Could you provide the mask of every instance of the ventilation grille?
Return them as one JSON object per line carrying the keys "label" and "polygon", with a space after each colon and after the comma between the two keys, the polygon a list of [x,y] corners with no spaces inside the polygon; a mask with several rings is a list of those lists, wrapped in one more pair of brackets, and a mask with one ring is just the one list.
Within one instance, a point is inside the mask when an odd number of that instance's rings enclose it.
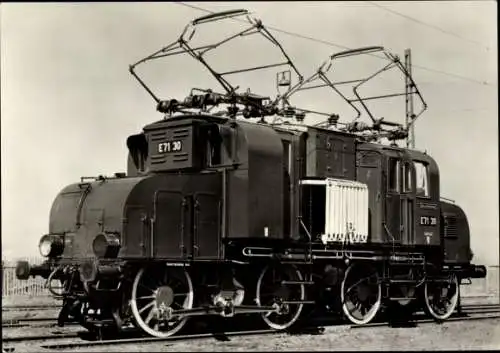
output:
{"label": "ventilation grille", "polygon": [[449,217],[445,217],[444,236],[448,238],[449,237],[457,237],[458,235],[457,218],[453,216],[447,216]]}
{"label": "ventilation grille", "polygon": [[166,139],[166,130],[162,130],[164,131],[156,131],[151,133],[150,136],[151,142],[160,142]]}
{"label": "ventilation grille", "polygon": [[324,185],[325,199],[325,225],[324,229],[325,233],[321,237],[322,243],[366,243],[368,240],[368,217],[369,207],[368,188],[366,184],[354,181],[340,179],[328,178],[324,180],[304,180],[300,182],[305,185]]}
{"label": "ventilation grille", "polygon": [[325,230],[326,234],[322,237],[323,242],[362,243],[366,243],[368,236],[368,190],[367,185],[358,182],[335,179],[328,179],[326,190],[326,219]]}

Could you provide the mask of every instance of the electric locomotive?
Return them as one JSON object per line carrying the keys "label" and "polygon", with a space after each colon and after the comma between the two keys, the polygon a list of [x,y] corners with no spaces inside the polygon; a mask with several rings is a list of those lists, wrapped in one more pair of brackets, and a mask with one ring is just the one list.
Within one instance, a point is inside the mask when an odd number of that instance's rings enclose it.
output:
{"label": "electric locomotive", "polygon": [[[206,15],[191,22],[177,41],[131,66],[130,72],[155,100],[164,118],[145,126],[142,132],[127,137],[128,157],[127,172],[108,177],[85,178],[62,189],[52,204],[48,234],[41,237],[38,247],[47,260],[37,267],[20,261],[15,271],[20,280],[39,275],[47,279],[48,289],[63,301],[58,324],[76,320],[93,332],[105,328],[120,329],[130,324],[153,336],[164,337],[177,333],[191,316],[218,315],[226,317],[243,314],[259,314],[270,328],[287,329],[298,323],[311,307],[320,307],[335,314],[342,314],[355,324],[367,324],[385,307],[423,308],[437,320],[446,320],[458,306],[460,286],[466,279],[486,277],[486,267],[473,264],[467,217],[459,206],[440,198],[438,164],[427,153],[399,146],[396,142],[407,138],[409,127],[375,118],[356,89],[377,74],[356,81],[353,91],[358,99],[343,97],[358,114],[352,123],[342,123],[336,114],[326,113],[324,125],[304,125],[305,114],[323,114],[291,105],[299,90],[327,87],[340,94],[337,85],[326,76],[334,61],[344,57],[376,53],[384,55],[389,67],[401,70],[407,83],[406,97],[416,94],[426,106],[410,73],[397,57],[381,47],[362,48],[334,54],[305,80],[282,47],[260,21],[247,16],[249,28],[215,44],[192,48],[189,43],[198,25],[248,15],[244,9]],[[210,67],[204,55],[231,40],[258,33],[276,45],[285,62],[246,70],[259,70],[286,64],[290,69],[277,75],[277,85],[287,89],[274,100],[250,92],[239,93],[226,77],[233,72],[221,73]],[[160,100],[137,74],[136,66],[147,61],[185,52],[211,71],[226,93],[197,89],[183,100]],[[373,123],[361,123],[358,119],[363,108]],[[292,73],[298,77],[297,84],[291,85]]]}

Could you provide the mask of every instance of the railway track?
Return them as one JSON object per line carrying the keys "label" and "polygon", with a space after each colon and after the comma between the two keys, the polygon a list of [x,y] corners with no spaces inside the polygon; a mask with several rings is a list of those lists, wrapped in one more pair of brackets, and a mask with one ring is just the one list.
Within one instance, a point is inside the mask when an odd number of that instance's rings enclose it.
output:
{"label": "railway track", "polygon": [[161,342],[184,341],[196,340],[198,339],[215,338],[221,340],[228,340],[229,337],[242,336],[258,336],[281,333],[279,331],[272,329],[263,329],[261,330],[252,330],[216,333],[204,333],[180,335],[165,338],[149,337],[144,337],[120,339],[114,339],[97,341],[83,342],[67,342],[51,344],[42,344],[41,347],[47,349],[57,349],[80,348],[99,346],[119,345],[142,344]]}
{"label": "railway track", "polygon": [[475,310],[498,308],[500,308],[500,304],[471,304],[467,305],[464,305],[462,306],[462,310],[468,310],[472,309]]}
{"label": "railway track", "polygon": [[[58,350],[59,349],[71,349],[100,346],[140,344],[175,341],[182,341],[211,338],[215,338],[219,340],[228,340],[229,337],[241,336],[264,335],[283,333],[284,332],[271,329],[256,329],[240,330],[236,329],[235,331],[219,332],[209,332],[179,335],[166,338],[145,337],[136,330],[130,330],[127,338],[106,339],[97,341],[82,340],[82,332],[63,332],[56,334],[46,335],[37,335],[10,337],[3,337],[3,343],[12,344],[41,341],[39,348]],[[444,322],[478,320],[488,320],[500,318],[500,305],[473,305],[464,307],[461,314],[456,314]],[[326,326],[335,326],[344,325],[352,329],[362,329],[392,325],[386,321],[382,322],[376,322],[365,325],[345,325],[347,324],[338,322],[329,324],[325,322]],[[305,327],[297,331],[290,332],[294,334],[301,334],[322,333],[325,328],[316,327]],[[413,320],[409,321],[409,324],[419,324],[435,323],[434,320],[416,315]],[[123,333],[124,337],[127,333]]]}
{"label": "railway track", "polygon": [[[408,322],[401,325],[400,324],[392,325],[385,322],[377,322],[371,323],[364,325],[351,325],[351,329],[364,329],[376,327],[390,326],[395,327],[410,327],[417,324],[419,325],[424,324],[432,324],[430,323],[437,324],[433,319],[417,319],[415,320],[411,320]],[[489,315],[467,316],[456,316],[446,319],[443,323],[451,322],[456,321],[472,321],[483,320],[500,319],[500,312],[497,314]]]}
{"label": "railway track", "polygon": [[[447,319],[443,323],[449,322],[460,321],[474,321],[481,320],[496,319],[500,318],[500,309],[493,311],[481,311],[467,312],[461,315],[457,314]],[[415,317],[415,318],[406,322],[397,323],[381,322],[375,322],[363,325],[351,325],[350,328],[355,329],[364,329],[368,328],[388,326],[397,327],[409,327],[422,324],[427,324],[432,323],[436,324],[436,320],[420,317],[422,318]]]}
{"label": "railway track", "polygon": [[[46,317],[25,317],[6,319],[2,319],[2,328],[9,328],[30,327],[43,327],[48,326],[48,327],[57,325],[58,318],[55,316],[48,316]],[[79,324],[77,322],[71,323],[73,322],[65,323],[65,326],[70,326]]]}
{"label": "railway track", "polygon": [[[163,342],[188,341],[201,339],[214,338],[221,341],[229,341],[229,337],[252,336],[257,336],[279,334],[284,332],[272,329],[263,329],[261,330],[252,330],[216,333],[206,333],[179,335],[166,338],[147,337],[143,337],[119,339],[113,339],[97,341],[75,342],[74,341],[50,343],[45,343],[40,345],[41,348],[54,350],[83,348],[108,346],[112,345],[116,348],[117,345],[145,344]],[[447,321],[482,320],[495,319],[500,318],[500,314],[494,315],[471,317],[457,317],[451,318]],[[297,332],[292,332],[295,334],[321,334],[325,332],[325,328],[316,328],[313,331],[310,327]],[[380,326],[387,326],[387,323],[379,323],[379,324],[359,326],[350,326],[350,328],[359,327],[366,328]],[[433,323],[433,319],[417,319],[418,324]],[[57,339],[67,338],[61,336]]]}
{"label": "railway track", "polygon": [[13,342],[20,342],[39,341],[54,340],[70,338],[78,338],[81,336],[76,332],[65,332],[67,333],[52,334],[34,335],[26,336],[6,337],[2,338],[2,343]]}
{"label": "railway track", "polygon": [[[22,318],[18,318],[8,319],[2,320],[2,328],[17,327],[31,326],[33,324],[53,324],[57,322],[57,316],[51,316],[49,317],[40,317]],[[490,313],[500,312],[500,304],[473,304],[469,305],[464,305],[461,310],[462,313],[467,313],[471,312],[476,313]],[[71,326],[72,325],[76,325],[79,323],[66,323],[65,325]]]}
{"label": "railway track", "polygon": [[62,307],[61,305],[51,304],[47,305],[28,305],[30,306],[22,305],[17,305],[3,306],[2,308],[2,312],[19,311],[24,311],[41,310],[39,311],[58,309]]}
{"label": "railway track", "polygon": [[[30,318],[26,319],[20,319],[6,320],[2,322],[2,328],[9,328],[32,327],[52,327],[57,325],[57,318]],[[67,322],[64,326],[73,326],[78,325],[78,322]]]}
{"label": "railway track", "polygon": [[493,304],[472,304],[462,305],[462,310],[472,310],[491,309],[500,309],[500,305],[499,303],[495,303]]}

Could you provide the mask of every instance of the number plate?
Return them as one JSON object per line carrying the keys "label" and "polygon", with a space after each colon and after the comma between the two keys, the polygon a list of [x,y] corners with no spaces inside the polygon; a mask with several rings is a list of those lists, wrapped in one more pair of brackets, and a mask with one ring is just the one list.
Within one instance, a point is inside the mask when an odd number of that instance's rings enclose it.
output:
{"label": "number plate", "polygon": [[429,226],[436,226],[437,224],[437,218],[435,217],[424,216],[420,217],[420,225]]}
{"label": "number plate", "polygon": [[158,150],[157,148],[158,153],[178,152],[182,151],[182,141],[178,140],[173,140],[175,141],[168,141],[161,143],[158,144]]}

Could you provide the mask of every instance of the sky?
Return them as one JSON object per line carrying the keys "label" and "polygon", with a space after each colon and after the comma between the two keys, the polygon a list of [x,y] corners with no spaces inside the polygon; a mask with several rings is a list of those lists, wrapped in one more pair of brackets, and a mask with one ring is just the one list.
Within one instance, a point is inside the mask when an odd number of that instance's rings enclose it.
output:
{"label": "sky", "polygon": [[[161,118],[153,101],[128,72],[128,65],[176,40],[187,22],[206,13],[191,7],[196,6],[213,11],[244,8],[272,28],[271,32],[282,44],[304,76],[308,76],[331,54],[349,48],[380,45],[403,57],[405,48],[411,48],[414,77],[428,105],[428,109],[416,122],[416,148],[427,151],[439,164],[441,194],[456,201],[467,213],[472,235],[472,247],[478,263],[498,264],[499,235],[498,176],[498,128],[497,7],[494,1],[350,2],[240,2],[161,3],[1,3],[0,8],[1,32],[1,166],[2,256],[9,257],[38,255],[38,239],[48,231],[48,216],[53,199],[65,185],[78,181],[81,176],[107,175],[126,170],[127,151],[125,141],[127,136],[141,131],[143,126]],[[184,98],[192,86],[222,90],[199,64],[180,58],[139,65],[138,71],[162,98]],[[229,70],[271,59],[277,53],[261,42],[262,48],[250,40],[245,44],[233,47],[211,58],[217,68]],[[352,119],[352,111],[328,91],[299,97],[304,105],[340,113],[342,119]],[[251,88],[253,92],[275,94],[275,70],[234,78],[242,91]],[[376,58],[365,57],[358,62],[340,63],[336,74],[352,78],[361,70],[374,68],[385,63]],[[400,101],[375,107],[377,113],[389,120],[404,122],[404,104]],[[392,84],[396,90],[404,89],[404,81],[396,81],[389,74],[365,92],[380,92]],[[220,32],[210,29],[195,34],[210,39]],[[315,39],[306,39],[283,31]]]}

